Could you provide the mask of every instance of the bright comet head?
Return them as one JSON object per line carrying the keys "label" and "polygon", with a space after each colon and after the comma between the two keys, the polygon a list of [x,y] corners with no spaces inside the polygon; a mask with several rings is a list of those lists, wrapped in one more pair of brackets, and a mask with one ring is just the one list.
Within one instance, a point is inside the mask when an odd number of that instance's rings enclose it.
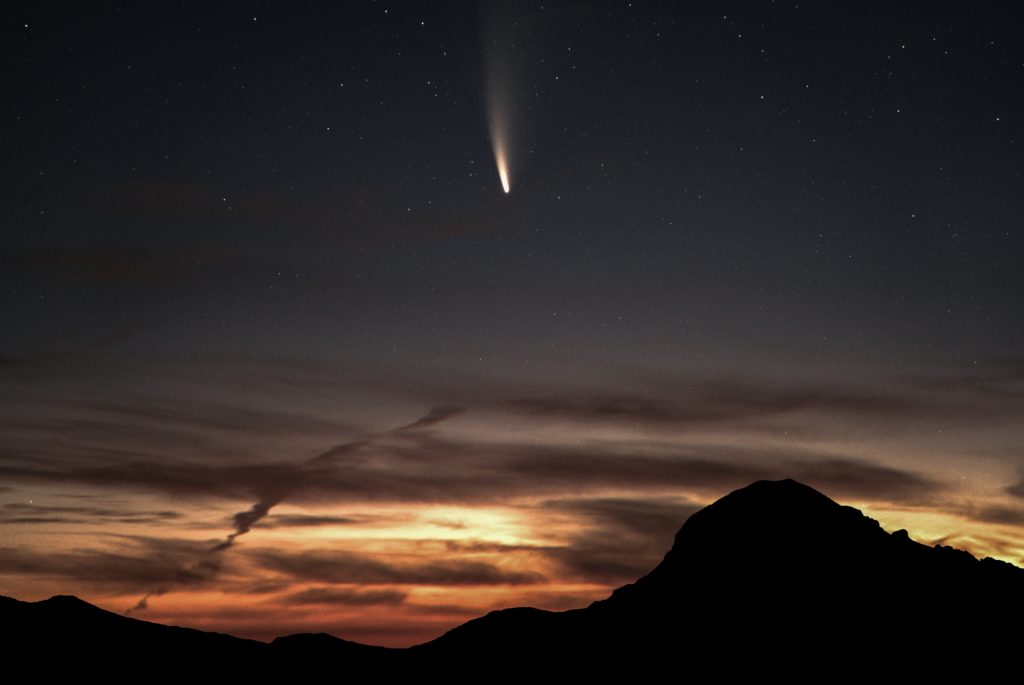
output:
{"label": "bright comet head", "polygon": [[507,168],[503,156],[498,156],[497,163],[498,171],[503,190],[507,195],[510,191],[510,183]]}
{"label": "bright comet head", "polygon": [[508,156],[507,140],[508,134],[507,127],[504,123],[504,118],[500,116],[496,108],[492,108],[490,115],[491,140],[494,157],[503,190],[507,195],[510,191],[511,181],[510,167]]}

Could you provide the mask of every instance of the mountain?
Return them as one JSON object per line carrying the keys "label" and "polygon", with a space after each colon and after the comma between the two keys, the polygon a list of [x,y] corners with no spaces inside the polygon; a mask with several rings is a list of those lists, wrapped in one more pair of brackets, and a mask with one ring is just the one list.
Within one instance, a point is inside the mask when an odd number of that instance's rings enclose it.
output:
{"label": "mountain", "polygon": [[585,609],[558,613],[526,609],[499,611],[463,625],[432,642],[412,648],[443,664],[451,654],[471,654],[473,664],[503,662],[514,652],[516,664],[563,662],[591,672],[639,664],[658,669],[685,662],[689,668],[721,669],[733,675],[780,674],[810,677],[833,671],[838,663],[847,674],[898,670],[920,674],[928,658],[957,659],[977,669],[994,654],[1014,655],[1024,643],[1024,631],[1007,619],[1024,609],[1024,569],[993,559],[978,560],[966,552],[946,547],[929,547],[912,541],[904,530],[888,535],[875,520],[793,480],[754,482],[692,515],[677,533],[672,548],[653,572]]}
{"label": "mountain", "polygon": [[73,674],[104,676],[113,680],[193,673],[228,673],[235,663],[247,665],[264,659],[267,649],[263,643],[222,634],[157,624],[130,618],[102,610],[75,597],[57,595],[41,602],[27,603],[0,596],[0,644],[4,657],[0,663],[43,678]]}
{"label": "mountain", "polygon": [[[457,627],[433,641],[404,650],[365,646],[325,635],[294,635],[266,644],[223,635],[154,624],[106,612],[70,596],[31,603],[0,597],[0,642],[15,663],[43,668],[74,667],[77,673],[117,674],[149,669],[161,676],[211,674],[264,678],[336,673],[339,679],[434,675],[462,681],[488,675],[606,676],[610,674],[695,674],[712,672],[723,676],[786,675],[803,679],[859,676],[982,673],[1018,653],[1024,634],[1018,623],[1024,604],[1024,569],[947,547],[928,547],[912,541],[904,530],[889,534],[858,510],[838,504],[808,486],[789,480],[758,482],[730,494],[689,517],[662,562],[646,576],[583,609],[559,612],[520,608],[497,611]],[[60,657],[57,661],[33,660],[40,649]]]}

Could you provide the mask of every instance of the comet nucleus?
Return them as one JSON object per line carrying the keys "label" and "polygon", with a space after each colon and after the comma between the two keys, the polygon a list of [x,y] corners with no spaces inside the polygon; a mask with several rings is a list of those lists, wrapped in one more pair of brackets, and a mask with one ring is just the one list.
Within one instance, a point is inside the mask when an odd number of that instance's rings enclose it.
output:
{"label": "comet nucleus", "polygon": [[503,190],[507,195],[510,191],[510,182],[507,162],[503,147],[497,143],[493,143],[494,151],[497,168]]}

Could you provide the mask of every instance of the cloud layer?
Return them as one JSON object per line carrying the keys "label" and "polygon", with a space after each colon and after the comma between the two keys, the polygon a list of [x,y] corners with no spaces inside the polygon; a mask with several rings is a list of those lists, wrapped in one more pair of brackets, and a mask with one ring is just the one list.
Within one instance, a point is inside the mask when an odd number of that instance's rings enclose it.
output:
{"label": "cloud layer", "polygon": [[[998,531],[969,538],[1008,559],[1022,553],[1005,532],[1024,527],[1020,506],[1024,485],[1010,478],[973,500],[928,459],[905,457],[906,441],[922,434],[956,435],[983,427],[993,436],[1011,429],[1023,401],[1015,366],[995,365],[945,376],[904,378],[884,383],[775,383],[749,379],[662,380],[624,390],[480,383],[471,393],[456,392],[453,386],[390,382],[371,386],[409,409],[364,416],[295,401],[226,403],[171,396],[128,402],[97,394],[82,399],[33,397],[0,421],[0,530],[14,532],[0,559],[0,575],[26,587],[60,587],[151,612],[182,608],[198,593],[250,597],[297,623],[330,614],[337,625],[362,625],[370,632],[369,611],[387,607],[419,636],[508,603],[539,603],[550,608],[578,607],[651,570],[667,550],[678,527],[705,502],[757,479],[796,478],[835,498],[917,513],[942,512]],[[93,531],[88,538],[47,549],[33,530],[53,535]],[[266,380],[289,398],[303,383],[279,385],[276,369]],[[999,464],[1000,444],[994,442],[991,459]],[[861,438],[882,446],[858,449]],[[342,386],[323,382],[328,395]],[[317,371],[294,365],[297,374]],[[837,432],[847,440],[825,440]]]}

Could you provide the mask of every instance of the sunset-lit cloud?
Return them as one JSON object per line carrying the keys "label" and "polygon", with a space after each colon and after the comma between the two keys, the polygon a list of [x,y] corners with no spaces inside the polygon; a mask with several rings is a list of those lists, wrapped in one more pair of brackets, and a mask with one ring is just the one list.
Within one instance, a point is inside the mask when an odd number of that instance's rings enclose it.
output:
{"label": "sunset-lit cloud", "polygon": [[[865,506],[887,526],[906,527],[923,542],[949,541],[972,551],[1013,560],[1024,554],[1012,541],[1024,526],[1012,459],[1001,472],[997,436],[1014,434],[1005,418],[1020,407],[1012,378],[1001,392],[982,392],[969,380],[894,379],[883,384],[779,385],[767,381],[702,379],[621,394],[573,386],[510,392],[500,384],[476,383],[472,401],[420,404],[414,378],[385,391],[411,411],[403,418],[390,409],[370,421],[361,412],[325,412],[318,399],[255,405],[240,392],[232,403],[203,404],[166,395],[125,404],[95,397],[42,402],[49,410],[5,418],[0,471],[7,484],[0,494],[0,526],[7,541],[0,567],[2,585],[27,597],[70,591],[115,610],[268,638],[272,631],[237,613],[246,596],[258,601],[294,630],[351,630],[342,637],[397,644],[428,638],[468,618],[502,606],[529,604],[561,609],[583,605],[642,575],[658,563],[685,519],[706,503],[753,480],[790,477],[807,482],[841,501]],[[906,447],[938,424],[951,433],[986,428],[992,441],[992,464],[1005,480],[975,481],[967,490],[942,468],[923,469]],[[377,615],[383,606],[408,627],[393,634]],[[930,455],[932,465],[960,459],[953,449]],[[350,387],[371,395],[377,391],[361,382]],[[454,394],[441,385],[434,392],[439,399]],[[872,440],[871,449],[857,449],[860,439]]]}

